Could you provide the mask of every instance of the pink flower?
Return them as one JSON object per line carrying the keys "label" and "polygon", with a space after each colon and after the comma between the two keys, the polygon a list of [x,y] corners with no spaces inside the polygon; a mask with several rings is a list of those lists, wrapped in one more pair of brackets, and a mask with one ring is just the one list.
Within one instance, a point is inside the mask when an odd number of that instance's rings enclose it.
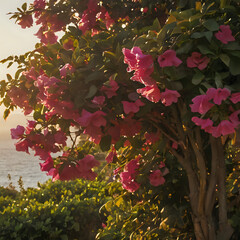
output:
{"label": "pink flower", "polygon": [[21,27],[25,29],[26,28],[28,28],[32,26],[33,24],[33,20],[32,15],[23,15],[20,19],[18,23]]}
{"label": "pink flower", "polygon": [[134,75],[131,78],[132,81],[136,81],[141,83],[145,85],[146,86],[150,86],[156,84],[155,80],[150,76],[149,75],[149,74],[145,72],[140,70],[141,71],[135,71]]}
{"label": "pink flower", "polygon": [[150,184],[154,186],[158,186],[164,184],[165,182],[165,180],[161,171],[159,169],[154,171],[149,175]]}
{"label": "pink flower", "polygon": [[205,132],[212,133],[213,129],[214,129],[213,125],[213,121],[212,120],[208,118],[209,119],[202,119],[197,117],[193,117],[192,120],[197,126],[201,126],[201,129],[205,130]]}
{"label": "pink flower", "polygon": [[45,44],[45,45],[50,44],[54,44],[56,43],[58,38],[53,31],[49,30],[51,31],[48,31],[44,33],[42,39],[41,37],[41,42]]}
{"label": "pink flower", "polygon": [[143,87],[145,88],[137,89],[137,92],[149,100],[149,101],[154,102],[156,103],[160,101],[160,91],[157,85],[155,83],[154,85]]}
{"label": "pink flower", "polygon": [[115,176],[116,175],[121,171],[121,167],[116,168],[113,172]]}
{"label": "pink flower", "polygon": [[97,12],[93,9],[95,8],[89,8],[87,9],[86,9],[83,13],[81,17],[81,19],[79,23],[79,26],[78,26],[80,30],[81,30],[84,35],[85,33],[85,32],[92,29],[96,24],[96,16]]}
{"label": "pink flower", "polygon": [[74,52],[73,40],[69,38],[70,39],[65,40],[63,43],[63,48],[67,50],[73,50]]}
{"label": "pink flower", "polygon": [[163,54],[158,57],[158,62],[160,67],[168,67],[173,66],[177,67],[183,62],[178,58],[176,56],[176,52],[173,50],[168,50],[163,53]]}
{"label": "pink flower", "polygon": [[161,161],[158,167],[160,168],[160,169],[165,167],[165,163]]}
{"label": "pink flower", "polygon": [[200,112],[198,113],[204,114],[214,106],[215,105],[211,103],[210,104],[209,99],[210,101],[209,96],[205,95],[199,95],[192,99],[193,104],[190,105],[192,113],[193,112]]}
{"label": "pink flower", "polygon": [[238,93],[233,93],[230,98],[231,101],[235,104],[239,102],[240,102],[240,92],[236,92]]}
{"label": "pink flower", "polygon": [[221,24],[220,29],[216,34],[215,32],[215,37],[224,44],[226,44],[231,41],[235,41],[235,39],[232,35],[232,32],[229,25],[222,25]]}
{"label": "pink flower", "polygon": [[11,133],[12,140],[13,139],[18,139],[22,138],[25,131],[25,128],[22,126],[18,125],[14,130],[14,128],[10,129]]}
{"label": "pink flower", "polygon": [[109,85],[110,85],[109,87],[105,86],[102,86],[101,91],[102,91],[106,94],[108,98],[112,98],[112,97],[117,95],[116,91],[117,91],[119,87],[116,81],[111,78],[110,77],[110,81]]}
{"label": "pink flower", "polygon": [[54,137],[55,143],[60,144],[63,146],[67,146],[66,145],[67,138],[64,132],[60,130],[58,131],[56,131],[58,132],[54,134]]}
{"label": "pink flower", "polygon": [[132,119],[131,115],[127,115],[129,116],[123,118],[123,123],[122,121],[119,125],[120,131],[120,135],[131,137],[139,133],[141,129],[141,125],[140,121],[138,121],[134,119]]}
{"label": "pink flower", "polygon": [[37,74],[36,76],[35,68],[34,67],[30,67],[32,68],[28,71],[25,71],[21,73],[26,77],[28,81],[32,81],[37,79]]}
{"label": "pink flower", "polygon": [[223,136],[234,133],[235,131],[234,124],[231,122],[227,120],[222,120],[224,121],[221,121],[219,125],[215,128],[213,130],[212,135],[217,138],[218,137]]}
{"label": "pink flower", "polygon": [[37,122],[32,120],[28,120],[28,123],[26,129],[26,135],[30,134],[30,133],[35,127],[37,123]]}
{"label": "pink flower", "polygon": [[85,127],[84,134],[88,134],[91,138],[90,140],[96,143],[97,144],[100,142],[102,133],[101,126],[106,126],[106,119],[103,117],[106,115],[105,113],[101,111],[97,111],[93,113],[91,113],[83,109],[82,112],[81,117],[79,117],[76,121],[83,127]]}
{"label": "pink flower", "polygon": [[125,114],[128,114],[132,112],[133,113],[137,113],[139,111],[139,107],[142,106],[146,105],[142,102],[141,101],[139,98],[138,100],[137,100],[134,102],[122,101],[123,107]]}
{"label": "pink flower", "polygon": [[91,113],[83,109],[81,115],[81,116],[78,120],[78,122],[81,126],[86,127],[93,126],[98,127],[105,126],[106,124],[106,119],[103,117],[106,115],[105,113],[101,111],[97,111],[93,113]]}
{"label": "pink flower", "polygon": [[44,9],[46,4],[45,1],[46,0],[35,0],[33,4],[34,8],[37,9]]}
{"label": "pink flower", "polygon": [[46,159],[44,163],[39,163],[41,171],[45,171],[49,172],[51,168],[52,169],[54,167],[53,162],[53,160],[50,154],[49,155],[47,159]]}
{"label": "pink flower", "polygon": [[25,138],[25,140],[17,142],[18,143],[15,143],[16,150],[18,151],[22,151],[28,153],[29,153],[28,146],[29,148],[29,143]]}
{"label": "pink flower", "polygon": [[117,155],[115,148],[113,147],[111,151],[106,158],[107,163],[111,163],[113,161],[114,157],[118,156]]}
{"label": "pink flower", "polygon": [[139,156],[135,159],[133,159],[127,164],[126,164],[125,168],[127,172],[128,172],[134,177],[136,176],[137,172],[136,170],[139,168],[139,161],[141,156]]}
{"label": "pink flower", "polygon": [[166,88],[165,92],[161,92],[160,98],[162,102],[165,106],[169,106],[173,103],[176,103],[177,102],[179,97],[180,97],[180,95],[177,91],[173,90],[170,90]]}
{"label": "pink flower", "polygon": [[138,183],[134,180],[129,172],[123,172],[121,173],[120,174],[120,179],[122,180],[120,180],[124,189],[128,190],[130,192],[134,192],[139,189],[140,185],[139,183]]}
{"label": "pink flower", "polygon": [[146,140],[145,144],[147,144],[151,145],[155,143],[160,140],[160,135],[157,131],[156,133],[145,133],[144,136]]}
{"label": "pink flower", "polygon": [[105,101],[105,97],[103,96],[95,96],[92,101],[92,103],[97,104],[95,105],[103,106],[103,105]]}
{"label": "pink flower", "polygon": [[209,99],[213,99],[213,101],[215,104],[220,105],[221,104],[223,100],[225,100],[230,96],[231,92],[226,88],[221,89],[221,88],[216,89],[214,88],[209,88],[206,93],[206,95]]}
{"label": "pink flower", "polygon": [[97,175],[96,173],[92,171],[93,168],[98,166],[100,165],[99,161],[96,160],[94,156],[89,154],[90,155],[86,155],[83,159],[79,160],[77,166],[76,166],[78,171],[81,173],[81,177],[82,177],[89,180],[93,180],[95,179]]}
{"label": "pink flower", "polygon": [[123,188],[129,191],[130,192],[135,192],[140,186],[140,184],[135,181],[135,177],[137,176],[138,172],[136,171],[139,167],[139,160],[141,156],[139,155],[136,159],[132,159],[125,167],[125,168],[124,172],[120,173],[120,177]]}
{"label": "pink flower", "polygon": [[120,130],[119,125],[114,125],[116,126],[111,126],[108,130],[108,134],[111,135],[112,140],[112,144],[115,144],[120,138]]}
{"label": "pink flower", "polygon": [[46,44],[44,45],[50,44],[54,44],[56,43],[58,38],[52,30],[47,30],[45,26],[41,27],[35,35],[40,39],[41,43]]}
{"label": "pink flower", "polygon": [[104,228],[108,227],[103,223],[102,222],[102,227]]}
{"label": "pink flower", "polygon": [[115,22],[110,16],[108,12],[106,12],[104,16],[104,21],[106,25],[106,27],[108,30],[112,27]]}
{"label": "pink flower", "polygon": [[239,118],[238,114],[239,115],[240,114],[240,110],[238,110],[234,112],[229,116],[229,119],[234,126],[236,129],[240,123]]}
{"label": "pink flower", "polygon": [[153,60],[151,55],[144,55],[139,47],[134,47],[130,50],[125,48],[123,48],[124,59],[124,63],[128,64],[128,66],[127,71],[130,72],[134,70],[136,71],[140,70],[143,72],[147,72],[147,75],[150,75],[153,71]]}
{"label": "pink flower", "polygon": [[172,145],[173,150],[174,149],[178,149],[178,143],[177,142],[173,142]]}
{"label": "pink flower", "polygon": [[[53,181],[58,180],[56,179],[65,180],[73,180],[77,178],[82,178],[90,180],[94,180],[96,178],[97,174],[91,170],[94,167],[99,166],[100,163],[91,155],[86,155],[83,159],[79,160],[75,166],[73,165],[69,165],[64,162],[62,162],[58,165],[56,170],[51,169],[48,174],[53,176]],[[61,167],[63,171],[58,171]]]}
{"label": "pink flower", "polygon": [[210,60],[209,58],[205,56],[206,57],[202,57],[201,53],[195,52],[193,52],[191,56],[187,58],[187,65],[189,68],[193,68],[196,67],[200,70],[202,70],[206,68]]}
{"label": "pink flower", "polygon": [[67,74],[72,74],[75,70],[75,68],[71,65],[69,63],[65,64],[60,70],[60,73],[61,77],[66,77]]}

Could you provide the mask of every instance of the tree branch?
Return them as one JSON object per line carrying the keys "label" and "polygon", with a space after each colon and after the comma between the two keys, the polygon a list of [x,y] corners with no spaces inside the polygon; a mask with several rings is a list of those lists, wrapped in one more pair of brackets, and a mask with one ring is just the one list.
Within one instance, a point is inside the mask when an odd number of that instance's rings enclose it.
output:
{"label": "tree branch", "polygon": [[232,227],[229,225],[227,215],[227,205],[226,186],[225,184],[226,174],[225,160],[223,148],[221,143],[221,139],[217,139],[217,149],[219,154],[218,157],[219,161],[218,178],[217,177],[218,183],[218,190],[219,210],[219,231],[218,229],[217,239],[226,240],[230,239],[231,235],[232,235],[233,231]]}

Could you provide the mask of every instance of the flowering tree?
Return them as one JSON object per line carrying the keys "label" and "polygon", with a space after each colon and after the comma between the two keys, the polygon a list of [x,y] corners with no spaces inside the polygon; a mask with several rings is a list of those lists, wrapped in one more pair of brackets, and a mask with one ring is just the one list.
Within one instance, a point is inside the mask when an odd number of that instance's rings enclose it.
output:
{"label": "flowering tree", "polygon": [[[237,149],[239,143],[240,69],[238,65],[240,59],[239,28],[239,4],[233,0],[230,7],[225,1],[203,1],[188,1],[182,2],[150,0],[134,1],[86,0],[82,1],[68,0],[55,1],[35,0],[29,7],[25,4],[12,16],[22,28],[32,27],[34,21],[39,26],[39,30],[36,34],[40,41],[33,50],[20,57],[12,56],[0,62],[18,63],[18,69],[14,77],[7,75],[8,81],[1,81],[1,92],[2,102],[5,106],[4,119],[17,107],[23,109],[25,115],[33,114],[34,121],[28,121],[27,127],[19,126],[11,130],[12,138],[17,139],[16,150],[28,152],[30,147],[39,158],[41,170],[52,176],[53,180],[68,180],[77,178],[94,179],[97,175],[92,169],[100,164],[92,154],[91,147],[95,144],[99,145],[103,151],[109,152],[106,158],[107,164],[115,164],[119,167],[114,171],[115,177],[121,183],[123,188],[135,195],[140,196],[149,191],[162,192],[167,185],[175,182],[185,174],[188,186],[185,200],[190,204],[192,221],[196,239],[230,239],[234,231],[228,221],[226,185],[226,160],[231,161],[231,174],[234,167],[234,160],[228,149]],[[78,148],[78,142],[84,138],[86,144]],[[175,176],[171,170],[176,166],[179,176]],[[59,152],[59,157],[53,158],[51,154]],[[61,32],[61,39],[56,33]]]}

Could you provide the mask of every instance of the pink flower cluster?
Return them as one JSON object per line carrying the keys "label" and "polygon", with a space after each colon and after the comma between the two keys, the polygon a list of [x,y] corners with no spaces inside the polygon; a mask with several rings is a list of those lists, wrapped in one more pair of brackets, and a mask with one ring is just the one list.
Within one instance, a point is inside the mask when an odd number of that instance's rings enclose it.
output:
{"label": "pink flower cluster", "polygon": [[15,129],[11,129],[11,133],[12,139],[18,139],[19,141],[15,144],[17,152],[18,151],[23,151],[29,153],[29,148],[30,148],[35,151],[35,156],[39,156],[41,160],[45,160],[49,155],[50,152],[55,153],[59,151],[60,151],[61,147],[67,146],[66,145],[66,141],[67,139],[65,133],[60,130],[59,130],[55,132],[50,132],[47,128],[42,134],[38,131],[34,131],[35,125],[36,127],[36,122],[34,121],[28,121],[28,124],[26,128],[23,127],[18,125]]}
{"label": "pink flower cluster", "polygon": [[[192,99],[193,104],[190,105],[191,111],[193,112],[197,112],[201,114],[204,114],[208,112],[213,106],[222,104],[222,102],[228,99],[234,104],[240,102],[240,93],[235,93],[231,94],[230,90],[229,90],[225,88],[221,89],[221,88],[216,89],[214,88],[209,88],[206,93],[205,95],[199,95]],[[240,114],[240,110],[239,110],[231,113],[232,114],[228,117],[228,121],[227,119],[222,120],[218,125],[219,126],[213,126],[213,122],[210,118],[206,119],[204,119],[197,117],[193,117],[192,120],[195,124],[201,127],[204,131],[209,133],[213,135],[213,136],[217,138],[218,137],[234,133],[236,128],[238,127],[240,123],[238,115]]]}
{"label": "pink flower cluster", "polygon": [[128,64],[127,72],[135,71],[133,76],[131,79],[138,82],[142,83],[146,87],[137,90],[138,94],[139,93],[150,101],[154,102],[158,102],[160,99],[160,91],[156,83],[150,76],[154,70],[154,66],[153,61],[151,55],[144,55],[139,47],[134,47],[130,50],[125,48],[123,48],[124,59],[124,63]]}
{"label": "pink flower cluster", "polygon": [[77,122],[81,125],[79,126],[85,127],[84,133],[90,135],[92,141],[93,141],[97,144],[99,144],[102,136],[103,134],[101,128],[101,127],[106,126],[107,122],[105,118],[104,118],[106,115],[107,114],[101,111],[97,111],[93,113],[91,113],[83,109],[81,115],[77,120]]}
{"label": "pink flower cluster", "polygon": [[[149,178],[150,183],[152,186],[156,186],[156,187],[164,184],[165,182],[164,176],[168,174],[169,172],[168,168],[166,168],[164,163],[162,161],[158,167],[161,168],[156,170],[155,170],[150,173]],[[159,169],[164,168],[164,170],[162,171]]]}
{"label": "pink flower cluster", "polygon": [[64,24],[62,20],[60,20],[59,16],[55,14],[51,14],[46,11],[39,11],[45,9],[46,5],[46,4],[45,0],[35,0],[33,4],[34,9],[36,10],[34,15],[37,20],[36,19],[36,24],[38,25],[40,24],[41,26],[38,31],[35,35],[39,38],[42,43],[46,45],[49,44],[54,44],[56,43],[58,38],[55,33],[56,32],[61,31],[65,24]]}
{"label": "pink flower cluster", "polygon": [[[65,96],[65,91],[66,87],[64,84],[63,80],[61,80],[55,77],[48,77],[47,75],[43,74],[39,76],[38,76],[36,80],[35,82],[34,80],[34,86],[38,88],[39,92],[37,95],[37,97],[40,103],[44,105],[48,111],[45,113],[45,117],[47,121],[55,115],[59,115],[57,116],[66,119],[70,119],[76,122],[77,120],[80,116],[77,110],[74,109],[74,105],[72,101]],[[72,71],[72,68],[68,69],[70,65],[65,65],[65,67],[62,71],[62,76],[68,73],[66,71]]]}
{"label": "pink flower cluster", "polygon": [[52,133],[47,130],[45,130],[43,134],[33,131],[36,125],[36,121],[29,121],[27,127],[25,128],[22,126],[18,125],[15,129],[11,129],[11,135],[13,139],[17,139],[19,140],[16,144],[16,151],[24,151],[29,153],[29,148],[35,151],[35,155],[39,156],[44,162],[40,164],[40,169],[49,173],[46,174],[52,176],[54,181],[58,179],[63,180],[70,180],[78,178],[83,178],[87,179],[92,180],[96,177],[96,173],[92,171],[92,168],[98,166],[99,162],[91,155],[86,155],[84,158],[77,161],[75,165],[71,165],[67,160],[70,152],[64,152],[61,158],[59,159],[63,160],[55,166],[52,158],[50,154],[51,152],[55,153],[59,151],[62,147],[66,146],[66,141],[67,139],[65,133],[60,130],[54,133]]}
{"label": "pink flower cluster", "polygon": [[[91,155],[86,155],[85,157],[77,161],[75,165],[71,165],[66,162],[68,161],[63,161],[54,168],[51,168],[48,173],[48,175],[52,176],[53,181],[60,180],[73,180],[79,178],[83,178],[89,180],[93,180],[95,179],[97,175],[92,169],[100,165],[99,161],[98,161]],[[67,157],[64,154],[63,155],[63,157]]]}
{"label": "pink flower cluster", "polygon": [[24,110],[24,114],[27,115],[31,113],[33,109],[29,104],[29,100],[28,92],[21,88],[15,87],[17,86],[12,86],[8,92],[8,95],[13,103],[19,107]]}
{"label": "pink flower cluster", "polygon": [[23,29],[28,28],[30,28],[33,24],[33,20],[32,15],[26,14],[24,15],[22,15],[22,16],[18,22],[18,23]]}
{"label": "pink flower cluster", "polygon": [[105,95],[106,93],[107,98],[110,98],[108,99],[112,98],[112,97],[117,95],[116,91],[120,88],[119,87],[116,81],[114,80],[110,77],[109,86],[103,86],[102,85],[101,90]]}
{"label": "pink flower cluster", "polygon": [[123,107],[123,111],[124,109],[125,114],[133,113],[137,113],[138,112],[140,107],[146,105],[139,99],[134,102],[122,101]]}
{"label": "pink flower cluster", "polygon": [[[160,91],[155,81],[150,76],[154,70],[154,66],[153,61],[151,55],[144,55],[139,47],[134,47],[130,50],[123,47],[124,63],[128,64],[127,72],[135,71],[133,76],[132,76],[131,80],[140,82],[145,85],[145,87],[137,90],[137,92],[150,101],[155,103],[161,101],[165,106],[169,106],[173,103],[176,103],[180,95],[177,91],[166,89],[165,88],[165,92],[160,93]],[[168,50],[158,57],[158,62],[161,67],[174,66],[178,66],[182,61],[176,57],[176,53],[172,50]]]}
{"label": "pink flower cluster", "polygon": [[81,17],[78,28],[82,31],[84,35],[86,31],[91,30],[92,30],[93,35],[97,33],[98,33],[99,30],[95,29],[95,28],[97,24],[97,20],[101,20],[100,19],[105,23],[107,29],[108,29],[114,24],[114,20],[111,18],[109,14],[105,8],[99,5],[98,6],[98,1],[94,0],[90,0],[88,3],[87,8],[83,13]]}
{"label": "pink flower cluster", "polygon": [[120,173],[120,177],[123,188],[129,191],[130,192],[134,192],[139,189],[140,185],[140,184],[135,181],[135,179],[138,174],[139,164],[140,166],[139,161],[141,157],[141,156],[136,157],[138,158],[132,159],[127,165],[126,163],[124,171]]}

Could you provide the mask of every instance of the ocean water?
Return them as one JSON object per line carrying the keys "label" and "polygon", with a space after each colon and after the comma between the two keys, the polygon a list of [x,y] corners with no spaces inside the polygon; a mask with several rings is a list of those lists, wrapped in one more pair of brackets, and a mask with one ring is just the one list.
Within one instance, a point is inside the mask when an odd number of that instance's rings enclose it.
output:
{"label": "ocean water", "polygon": [[[37,187],[37,182],[43,183],[50,178],[46,173],[41,171],[39,165],[40,161],[39,158],[34,156],[34,153],[28,154],[24,152],[17,152],[14,145],[15,141],[13,140],[0,139],[0,186],[8,186],[12,181],[13,186],[19,189],[18,185],[18,181],[21,175],[22,179],[24,188],[33,187]],[[11,182],[8,178],[9,173],[11,177]]]}

